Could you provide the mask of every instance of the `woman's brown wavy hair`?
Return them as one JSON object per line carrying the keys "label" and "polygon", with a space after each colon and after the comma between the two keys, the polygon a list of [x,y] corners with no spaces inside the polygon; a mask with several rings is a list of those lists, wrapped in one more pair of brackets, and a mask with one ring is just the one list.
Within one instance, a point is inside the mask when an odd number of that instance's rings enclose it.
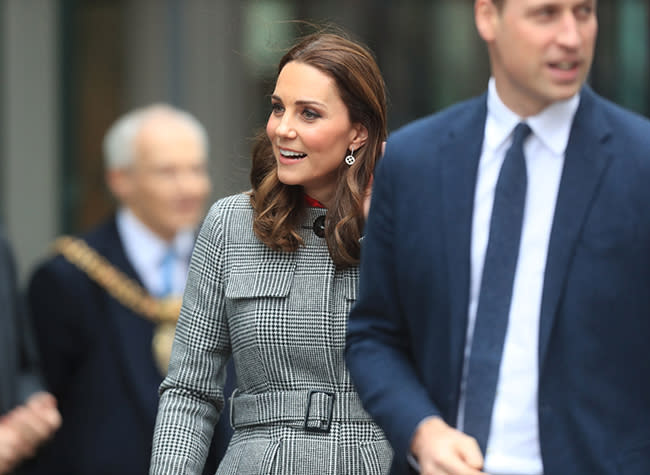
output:
{"label": "woman's brown wavy hair", "polygon": [[[339,33],[319,32],[304,37],[283,56],[278,67],[278,74],[287,63],[295,61],[312,66],[334,79],[340,96],[347,107],[351,123],[360,123],[368,130],[367,142],[355,153],[356,162],[349,167],[342,156],[338,172],[338,182],[332,206],[326,212],[325,237],[331,258],[337,267],[343,268],[359,264],[360,242],[364,221],[362,207],[364,194],[381,153],[382,145],[387,133],[385,84],[373,54],[369,49]],[[306,206],[302,187],[297,185],[286,185],[278,180],[276,163],[271,144],[265,132],[261,131],[254,140],[250,178],[252,186],[251,201],[254,211],[254,231],[259,239],[272,249],[288,252],[294,251],[304,242],[297,231],[305,214]]]}

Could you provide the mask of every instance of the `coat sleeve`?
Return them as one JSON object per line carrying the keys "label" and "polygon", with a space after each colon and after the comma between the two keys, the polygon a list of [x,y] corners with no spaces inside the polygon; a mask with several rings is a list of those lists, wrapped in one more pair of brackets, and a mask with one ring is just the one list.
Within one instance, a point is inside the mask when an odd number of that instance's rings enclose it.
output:
{"label": "coat sleeve", "polygon": [[18,400],[22,402],[26,400],[32,394],[39,391],[44,390],[44,386],[40,369],[38,362],[37,351],[31,327],[31,323],[26,314],[25,307],[22,297],[17,295],[16,310],[17,320],[17,325],[19,336],[18,355],[19,359],[17,393]]}
{"label": "coat sleeve", "polygon": [[405,468],[406,458],[415,427],[426,417],[440,414],[419,378],[413,363],[412,341],[400,292],[398,269],[397,260],[400,238],[395,209],[399,191],[400,158],[389,140],[384,157],[379,163],[375,175],[371,205],[361,255],[359,295],[349,317],[346,345],[346,361],[353,380],[366,409],[382,428],[392,445],[395,453],[394,465]]}
{"label": "coat sleeve", "polygon": [[153,442],[152,460],[150,474],[201,474],[208,452],[214,429],[224,405],[223,387],[225,382],[226,366],[231,353],[229,332],[225,312],[224,285],[223,278],[224,241],[217,203],[212,207],[201,228],[192,256],[183,303],[176,331],[168,373],[160,388],[160,400]]}
{"label": "coat sleeve", "polygon": [[88,320],[96,317],[96,311],[83,307],[83,300],[79,295],[86,295],[92,292],[87,278],[61,256],[54,256],[43,263],[34,271],[29,283],[27,295],[28,308],[42,365],[42,370],[47,386],[57,398],[61,396],[70,385],[76,371],[84,364],[87,353],[86,345],[91,341]]}

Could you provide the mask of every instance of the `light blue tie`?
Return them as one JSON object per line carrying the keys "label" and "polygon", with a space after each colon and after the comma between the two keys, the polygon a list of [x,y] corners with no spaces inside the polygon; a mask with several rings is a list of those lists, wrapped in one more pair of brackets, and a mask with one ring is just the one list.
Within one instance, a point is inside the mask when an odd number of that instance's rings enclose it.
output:
{"label": "light blue tie", "polygon": [[526,164],[522,144],[530,132],[529,126],[521,122],[515,128],[512,145],[507,152],[502,165],[496,186],[487,247],[486,252],[468,369],[465,393],[464,431],[475,438],[484,454],[489,435],[492,413],[509,314],[515,273],[518,257],[526,197],[527,181]]}
{"label": "light blue tie", "polygon": [[161,276],[162,284],[160,296],[165,297],[171,295],[173,290],[174,265],[175,257],[175,251],[171,246],[166,253],[162,261],[161,266]]}

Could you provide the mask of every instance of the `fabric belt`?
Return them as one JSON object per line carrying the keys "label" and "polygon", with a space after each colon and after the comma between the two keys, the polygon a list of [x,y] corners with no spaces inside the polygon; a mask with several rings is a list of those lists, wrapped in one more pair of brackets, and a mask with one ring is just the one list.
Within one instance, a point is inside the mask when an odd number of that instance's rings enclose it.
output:
{"label": "fabric belt", "polygon": [[333,421],[357,422],[362,421],[370,422],[372,419],[363,408],[357,392],[333,392],[316,390],[277,391],[258,394],[250,394],[240,393],[236,389],[230,399],[230,423],[233,429],[244,427],[274,423],[284,423],[294,426],[301,427],[310,432],[329,432]]}

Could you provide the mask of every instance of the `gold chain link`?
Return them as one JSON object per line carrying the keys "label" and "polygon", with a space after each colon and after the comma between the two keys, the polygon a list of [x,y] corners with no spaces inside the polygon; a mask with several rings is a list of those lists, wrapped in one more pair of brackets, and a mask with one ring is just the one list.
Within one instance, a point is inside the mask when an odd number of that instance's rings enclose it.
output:
{"label": "gold chain link", "polygon": [[65,259],[81,270],[123,305],[156,324],[152,344],[154,358],[162,375],[166,374],[170,358],[172,344],[175,331],[175,325],[178,319],[182,302],[182,298],[173,298],[157,299],[152,297],[142,286],[115,267],[106,259],[89,246],[83,240],[68,236],[62,236],[54,242],[53,249],[63,255]]}
{"label": "gold chain link", "polygon": [[176,322],[180,311],[181,299],[175,298],[155,299],[142,286],[115,267],[106,259],[89,246],[83,240],[68,236],[62,236],[55,241],[53,245],[54,250],[60,253],[71,263],[83,271],[92,279],[123,305],[135,312],[156,323],[167,322]]}

